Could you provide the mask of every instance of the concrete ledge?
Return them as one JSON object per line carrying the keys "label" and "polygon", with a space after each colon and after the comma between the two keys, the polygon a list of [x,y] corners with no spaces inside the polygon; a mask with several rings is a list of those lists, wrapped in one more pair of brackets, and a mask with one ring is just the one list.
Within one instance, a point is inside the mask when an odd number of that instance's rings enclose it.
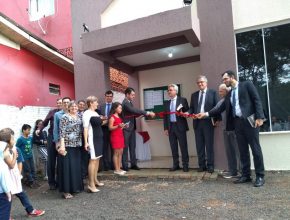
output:
{"label": "concrete ledge", "polygon": [[122,176],[114,174],[113,171],[104,171],[99,173],[98,176],[102,179],[119,179],[123,180],[134,179],[179,179],[198,180],[216,180],[218,176],[217,172],[212,173],[212,174],[205,172],[197,172],[196,170],[192,169],[191,168],[189,172],[184,172],[181,170],[173,172],[169,172],[168,169],[141,169],[140,171],[132,170],[131,170],[124,175]]}

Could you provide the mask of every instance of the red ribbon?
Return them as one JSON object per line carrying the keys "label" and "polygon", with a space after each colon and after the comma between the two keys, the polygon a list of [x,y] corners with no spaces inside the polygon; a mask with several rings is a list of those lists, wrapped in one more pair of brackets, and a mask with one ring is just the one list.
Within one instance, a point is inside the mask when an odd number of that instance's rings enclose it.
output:
{"label": "red ribbon", "polygon": [[[187,114],[180,112],[168,112],[162,111],[164,112],[157,112],[156,111],[155,116],[159,116],[158,117],[162,118],[166,115],[175,114],[178,116],[180,116],[189,117],[194,119],[198,117],[197,116],[196,114]],[[129,115],[125,116],[125,118],[130,118],[144,116],[142,115]]]}

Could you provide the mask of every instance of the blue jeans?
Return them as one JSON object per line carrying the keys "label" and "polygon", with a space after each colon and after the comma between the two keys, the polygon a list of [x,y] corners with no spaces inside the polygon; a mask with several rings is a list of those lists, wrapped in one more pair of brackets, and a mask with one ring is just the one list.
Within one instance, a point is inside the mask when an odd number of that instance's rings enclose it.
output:
{"label": "blue jeans", "polygon": [[28,159],[25,159],[24,163],[23,161],[23,167],[25,176],[26,176],[28,181],[32,183],[32,181],[33,183],[35,179],[36,181],[35,169],[33,157],[32,157]]}
{"label": "blue jeans", "polygon": [[9,202],[7,197],[6,193],[0,193],[0,219],[3,220],[9,220],[10,216],[11,206],[11,202]]}
{"label": "blue jeans", "polygon": [[21,193],[15,194],[19,199],[24,207],[27,213],[31,213],[34,209],[30,202],[30,201],[27,195],[23,190]]}

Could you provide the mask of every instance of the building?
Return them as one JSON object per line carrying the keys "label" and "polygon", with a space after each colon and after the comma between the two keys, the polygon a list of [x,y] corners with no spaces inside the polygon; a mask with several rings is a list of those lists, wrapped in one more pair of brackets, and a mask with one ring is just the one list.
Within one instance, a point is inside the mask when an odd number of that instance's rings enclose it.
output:
{"label": "building", "polygon": [[[74,51],[76,96],[81,97],[91,94],[97,86],[100,97],[105,89],[109,88],[108,72],[109,66],[122,70],[128,74],[128,83],[140,93],[139,106],[144,107],[143,89],[153,87],[164,86],[172,82],[180,84],[182,89],[182,95],[189,99],[192,92],[196,90],[195,79],[197,75],[204,74],[209,77],[209,87],[217,88],[221,81],[221,73],[228,69],[237,70],[240,80],[248,79],[254,82],[262,98],[265,112],[268,117],[268,121],[262,129],[260,134],[263,150],[266,170],[284,170],[290,169],[289,130],[290,111],[289,107],[290,45],[289,41],[290,31],[290,2],[286,0],[273,1],[269,0],[194,0],[190,6],[185,7],[182,0],[140,0],[136,3],[129,0],[101,0],[93,2],[77,0],[72,2],[73,39]],[[140,124],[140,129],[149,131],[151,138],[151,154],[156,157],[171,155],[168,141],[166,137],[162,135],[162,123],[158,121],[150,122],[142,120]],[[216,130],[215,160],[218,168],[224,167],[224,151],[221,129]],[[196,155],[194,143],[194,135],[192,129],[188,134],[188,139],[191,156]],[[275,131],[272,121],[274,115],[281,124],[279,131]],[[84,33],[80,28],[84,22],[90,27],[90,33]],[[174,55],[169,58],[168,53]]]}
{"label": "building", "polygon": [[23,123],[28,123],[33,127],[36,119],[44,119],[48,110],[55,105],[57,98],[66,96],[75,97],[74,82],[74,63],[72,59],[72,30],[69,0],[50,0],[46,1],[30,0],[25,1],[0,1],[0,77],[1,75],[0,86],[1,90],[0,97],[0,110],[2,116],[0,120],[1,128],[6,127],[12,127],[15,131],[17,137]]}
{"label": "building", "polygon": [[32,106],[54,106],[57,97],[66,96],[74,97],[74,82],[72,52],[72,34],[70,8],[70,1],[51,0],[47,1],[28,0],[26,1],[1,1],[0,6],[1,10],[0,19],[0,68],[1,76],[0,87],[7,93],[1,92],[0,97],[0,104],[12,105],[20,107],[29,105]]}

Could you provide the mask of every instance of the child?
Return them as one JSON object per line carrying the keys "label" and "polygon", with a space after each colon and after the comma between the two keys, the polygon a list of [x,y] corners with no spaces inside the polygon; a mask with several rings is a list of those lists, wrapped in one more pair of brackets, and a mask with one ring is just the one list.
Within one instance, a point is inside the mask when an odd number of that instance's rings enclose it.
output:
{"label": "child", "polygon": [[0,142],[0,168],[1,166],[0,173],[0,219],[3,220],[7,220],[10,218],[11,204],[11,196],[10,181],[9,183],[10,178],[9,169],[5,162],[4,161],[4,149],[6,148],[7,144],[6,142]]}
{"label": "child", "polygon": [[42,162],[44,165],[44,169],[42,173],[45,177],[44,177],[46,181],[47,179],[47,147],[46,149],[47,141],[47,135],[46,131],[42,131],[41,128],[42,128],[43,120],[39,119],[35,122],[35,125],[32,139],[33,147],[33,153],[34,163],[37,169],[39,170],[40,166],[40,162]]}
{"label": "child", "polygon": [[122,107],[121,103],[117,102],[116,102],[112,104],[112,105],[110,113],[111,116],[109,120],[109,130],[111,131],[110,136],[111,145],[114,151],[113,158],[114,167],[115,167],[114,173],[119,175],[123,175],[127,172],[121,169],[122,153],[123,155],[124,141],[123,131],[122,129],[127,125],[125,125],[120,117],[120,115],[122,111]]}
{"label": "child", "polygon": [[20,150],[24,158],[23,168],[24,170],[24,175],[26,178],[28,182],[28,186],[32,188],[37,187],[37,186],[35,183],[36,178],[34,160],[33,161],[32,144],[32,137],[30,136],[31,126],[27,124],[24,124],[22,127],[22,136],[18,138],[16,145]]}
{"label": "child", "polygon": [[[25,208],[28,216],[35,217],[43,215],[46,212],[42,210],[38,210],[34,209],[30,202],[28,197],[24,191],[23,191],[21,183],[21,175],[19,171],[18,166],[16,166],[16,162],[18,155],[17,150],[14,146],[13,148],[14,142],[14,132],[9,128],[7,128],[0,130],[0,141],[5,142],[9,145],[5,148],[4,156],[4,160],[10,169],[11,189],[11,193],[19,198],[22,204]],[[21,158],[21,156],[18,157]]]}

